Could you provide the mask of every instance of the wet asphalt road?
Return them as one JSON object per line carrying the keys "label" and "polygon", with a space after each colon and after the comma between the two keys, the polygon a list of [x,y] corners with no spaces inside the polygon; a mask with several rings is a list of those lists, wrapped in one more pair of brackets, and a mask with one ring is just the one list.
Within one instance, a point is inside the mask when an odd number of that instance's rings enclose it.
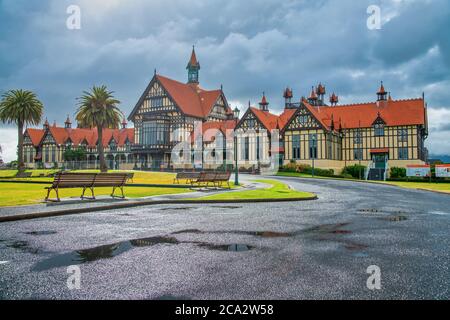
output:
{"label": "wet asphalt road", "polygon": [[[293,178],[278,178],[296,189],[317,193],[318,201],[267,204],[154,206],[0,224],[0,299],[302,299],[450,299],[450,196],[428,192],[408,190],[382,185],[326,180],[301,180]],[[81,290],[67,289],[67,266],[75,264],[81,268]],[[367,288],[367,269],[372,264],[381,268],[381,290],[372,291]]]}

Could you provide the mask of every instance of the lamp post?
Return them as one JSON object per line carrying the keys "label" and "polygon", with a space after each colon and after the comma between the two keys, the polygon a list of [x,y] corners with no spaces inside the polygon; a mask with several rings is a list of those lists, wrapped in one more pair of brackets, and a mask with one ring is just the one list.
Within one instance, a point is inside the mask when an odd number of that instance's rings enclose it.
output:
{"label": "lamp post", "polygon": [[234,150],[235,170],[235,183],[234,181],[235,186],[239,186],[239,177],[238,162],[237,147],[237,143],[236,128],[239,118],[240,111],[237,107],[233,110],[233,114],[235,119],[236,127],[235,125],[234,138]]}
{"label": "lamp post", "polygon": [[315,158],[316,156],[315,150],[316,144],[316,138],[314,134],[313,134],[311,138],[312,138],[312,177],[314,177]]}

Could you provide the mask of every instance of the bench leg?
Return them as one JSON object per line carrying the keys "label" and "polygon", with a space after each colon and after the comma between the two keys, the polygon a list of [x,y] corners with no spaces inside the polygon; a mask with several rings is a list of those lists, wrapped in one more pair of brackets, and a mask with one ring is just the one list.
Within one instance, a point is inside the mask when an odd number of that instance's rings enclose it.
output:
{"label": "bench leg", "polygon": [[[113,198],[120,198],[125,199],[124,193],[123,186],[121,186],[115,187],[117,186],[113,187],[113,190],[111,196]],[[122,196],[115,196],[115,191],[118,187],[119,188],[121,192]]]}
{"label": "bench leg", "polygon": [[49,198],[50,192],[52,188],[48,188],[47,190],[47,194],[45,198],[45,202],[49,201]]}
{"label": "bench leg", "polygon": [[89,199],[94,200],[96,199],[94,194],[94,190],[93,187],[89,187],[90,191],[91,191],[92,197],[87,197],[83,196],[85,195],[85,192],[88,187],[84,187],[83,190],[81,197],[82,201],[84,199]]}
{"label": "bench leg", "polygon": [[[59,195],[58,188],[49,188],[47,191],[47,195],[45,199],[45,202],[61,202],[60,197],[59,199]],[[49,199],[50,194],[51,190],[54,190],[56,194],[56,200]]]}

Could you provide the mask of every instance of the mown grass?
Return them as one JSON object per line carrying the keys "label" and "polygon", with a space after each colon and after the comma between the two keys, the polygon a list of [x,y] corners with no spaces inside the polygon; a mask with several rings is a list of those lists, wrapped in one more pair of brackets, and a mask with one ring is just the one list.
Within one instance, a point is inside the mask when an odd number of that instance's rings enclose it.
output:
{"label": "mown grass", "polygon": [[[43,184],[29,184],[8,182],[6,183],[0,183],[0,207],[13,206],[17,206],[35,204],[42,202],[45,197],[47,192],[44,188],[49,185]],[[125,187],[124,189],[125,195],[129,198],[138,198],[161,195],[171,194],[175,194],[191,192],[191,190],[183,188],[171,188],[149,187]],[[74,189],[61,189],[59,192],[61,198],[68,198],[73,197],[79,199],[79,198],[83,189],[78,188]],[[95,195],[110,195],[113,188],[95,188]],[[55,196],[54,190],[53,192],[52,190],[51,197]],[[87,190],[85,195],[90,196],[90,194]],[[118,189],[116,194],[121,194]]]}
{"label": "mown grass", "polygon": [[285,184],[281,182],[273,180],[256,180],[256,182],[264,183],[270,185],[270,187],[265,189],[249,190],[230,192],[215,195],[207,196],[195,199],[196,200],[242,200],[263,199],[268,200],[285,199],[304,198],[308,198],[316,196],[311,193],[298,191],[291,189]]}
{"label": "mown grass", "polygon": [[386,181],[385,183],[396,186],[411,189],[420,189],[434,191],[438,191],[448,193],[450,194],[450,183],[440,183],[420,182],[392,181]]}
{"label": "mown grass", "polygon": [[[134,176],[133,181],[129,182],[131,184],[173,184],[173,180],[175,177],[175,173],[153,172],[133,171],[109,170],[110,173],[115,172],[133,172]],[[39,177],[40,174],[48,175],[53,173],[57,170],[28,170],[25,172],[32,172],[32,178],[14,178],[17,172],[16,170],[0,170],[0,179],[9,179],[13,178],[14,181],[25,181],[50,182],[54,179],[50,177]],[[101,172],[98,170],[77,170],[71,172],[86,173],[94,173]]]}

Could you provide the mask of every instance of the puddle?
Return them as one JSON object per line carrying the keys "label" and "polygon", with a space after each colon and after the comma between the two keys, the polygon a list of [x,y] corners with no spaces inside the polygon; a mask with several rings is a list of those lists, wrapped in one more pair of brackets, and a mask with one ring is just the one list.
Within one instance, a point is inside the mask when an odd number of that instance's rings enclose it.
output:
{"label": "puddle", "polygon": [[33,231],[29,232],[25,232],[25,234],[30,235],[39,236],[46,235],[50,235],[57,234],[57,232],[55,231]]}
{"label": "puddle", "polygon": [[253,247],[247,245],[241,244],[231,244],[221,245],[206,243],[199,243],[198,246],[202,248],[206,248],[210,250],[215,250],[233,252],[243,252],[248,251],[253,249]]}
{"label": "puddle", "polygon": [[313,233],[324,234],[322,233],[335,234],[351,234],[353,231],[345,230],[340,229],[349,224],[347,223],[342,223],[338,224],[322,225],[313,227],[308,229],[291,232],[262,231],[249,231],[235,230],[213,231],[203,231],[196,229],[190,229],[178,231],[171,234],[175,235],[182,234],[227,234],[246,235],[259,237],[266,238],[281,238],[298,236],[304,234]]}
{"label": "puddle", "polygon": [[353,231],[345,230],[340,229],[342,228],[349,225],[349,223],[340,223],[338,224],[326,224],[317,226],[304,230],[303,232],[309,233],[328,234],[351,234],[352,232]]}
{"label": "puddle", "polygon": [[109,245],[100,246],[92,248],[80,250],[62,254],[58,254],[37,263],[33,266],[33,271],[42,271],[60,267],[91,262],[103,259],[109,259],[117,256],[136,247],[146,247],[161,244],[177,244],[179,243],[177,239],[172,237],[150,237],[152,238],[147,238],[125,241]]}
{"label": "puddle", "polygon": [[240,209],[243,207],[239,206],[212,206],[212,208],[227,209]]}
{"label": "puddle", "polygon": [[157,210],[164,211],[185,211],[189,210],[196,209],[195,207],[178,207],[174,208],[161,208]]}
{"label": "puddle", "polygon": [[185,234],[201,234],[206,233],[202,231],[197,229],[185,229],[187,230],[176,231],[178,232],[173,232],[172,235]]}
{"label": "puddle", "polygon": [[39,249],[31,247],[27,241],[14,241],[10,243],[5,246],[9,248],[17,249],[24,252],[34,254],[38,254],[43,252]]}
{"label": "puddle", "polygon": [[405,216],[401,215],[397,216],[394,216],[380,217],[378,219],[391,222],[399,222],[408,220],[409,219]]}
{"label": "puddle", "polygon": [[369,257],[369,254],[360,252],[356,253],[354,253],[351,255],[357,258],[365,258]]}
{"label": "puddle", "polygon": [[440,216],[446,215],[450,215],[450,213],[446,212],[438,211],[432,211],[428,213],[431,213],[429,214],[438,215],[442,215]]}
{"label": "puddle", "polygon": [[66,253],[54,255],[44,260],[38,262],[33,266],[32,271],[43,271],[55,268],[92,262],[104,259],[110,259],[118,256],[134,248],[147,247],[164,244],[176,245],[182,243],[189,243],[197,245],[198,247],[205,248],[212,250],[242,252],[251,250],[253,247],[242,244],[231,244],[221,245],[202,242],[193,242],[189,241],[181,242],[175,238],[162,236],[163,237],[154,237],[130,240],[86,249],[78,250]]}

